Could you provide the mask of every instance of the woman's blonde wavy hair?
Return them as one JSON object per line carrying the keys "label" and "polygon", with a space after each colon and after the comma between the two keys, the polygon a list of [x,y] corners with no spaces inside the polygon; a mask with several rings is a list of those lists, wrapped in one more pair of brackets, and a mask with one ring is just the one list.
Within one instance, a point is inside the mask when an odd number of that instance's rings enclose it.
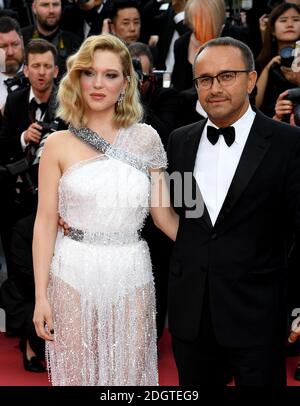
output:
{"label": "woman's blonde wavy hair", "polygon": [[81,72],[91,68],[93,57],[96,50],[110,51],[119,55],[123,69],[123,74],[127,82],[123,102],[115,104],[115,113],[113,119],[114,124],[117,128],[126,127],[141,120],[143,115],[143,110],[139,98],[139,94],[137,84],[137,79],[130,55],[126,46],[121,40],[114,36],[109,34],[102,34],[88,37],[82,44],[78,51],[67,59],[67,72],[61,81],[58,92],[58,108],[57,115],[65,121],[77,128],[87,125],[87,119],[85,115],[85,103],[81,95],[80,78]]}

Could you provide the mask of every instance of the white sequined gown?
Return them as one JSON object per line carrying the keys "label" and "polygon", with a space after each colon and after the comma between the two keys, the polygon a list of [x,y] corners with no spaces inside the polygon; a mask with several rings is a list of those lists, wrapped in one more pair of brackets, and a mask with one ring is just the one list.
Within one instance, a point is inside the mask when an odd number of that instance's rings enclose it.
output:
{"label": "white sequined gown", "polygon": [[149,168],[166,168],[166,156],[159,138],[153,128],[144,124],[135,124],[128,128],[119,130],[115,143],[111,146],[90,130],[84,129],[73,135],[97,144],[99,140],[102,153],[91,159],[79,162],[67,170],[60,180],[59,193],[59,213],[71,228],[70,236],[63,236],[59,232],[51,268],[48,292],[54,319],[55,340],[46,345],[50,377],[53,385],[158,385],[155,312],[155,295],[149,250],[146,242],[140,239],[138,234],[149,211],[150,185]]}

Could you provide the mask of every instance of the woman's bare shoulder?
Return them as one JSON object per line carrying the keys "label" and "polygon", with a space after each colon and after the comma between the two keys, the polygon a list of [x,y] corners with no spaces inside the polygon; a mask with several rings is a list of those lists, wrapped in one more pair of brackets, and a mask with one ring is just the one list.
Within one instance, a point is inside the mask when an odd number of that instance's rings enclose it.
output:
{"label": "woman's bare shoulder", "polygon": [[61,131],[56,131],[50,134],[49,135],[46,142],[49,143],[53,144],[58,143],[62,143],[67,142],[68,138],[72,137],[71,136],[71,134],[69,130],[59,130]]}
{"label": "woman's bare shoulder", "polygon": [[60,130],[62,131],[57,131],[50,134],[47,138],[46,143],[45,143],[48,149],[53,149],[58,148],[56,149],[62,150],[68,147],[68,145],[74,141],[74,137],[72,135],[69,130]]}

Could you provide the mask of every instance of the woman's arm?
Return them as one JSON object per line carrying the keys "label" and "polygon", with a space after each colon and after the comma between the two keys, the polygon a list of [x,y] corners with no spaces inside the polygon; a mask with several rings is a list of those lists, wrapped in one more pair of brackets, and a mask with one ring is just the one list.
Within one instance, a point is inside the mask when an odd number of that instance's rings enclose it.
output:
{"label": "woman's arm", "polygon": [[[53,324],[52,315],[47,296],[47,291],[49,275],[49,271],[54,249],[57,233],[58,211],[58,186],[61,173],[58,157],[59,145],[56,138],[60,134],[53,134],[47,140],[41,158],[39,166],[39,193],[37,214],[34,227],[33,244],[33,259],[36,297],[36,302],[34,314],[34,322],[37,333],[41,338],[48,340],[53,340]],[[46,322],[48,331],[44,329]]]}
{"label": "woman's arm", "polygon": [[266,89],[269,77],[269,74],[271,66],[275,63],[280,63],[280,59],[281,59],[279,55],[277,55],[268,63],[262,71],[258,79],[256,84],[257,88],[257,92],[256,96],[255,103],[258,108],[260,108],[263,103]]}
{"label": "woman's arm", "polygon": [[179,221],[179,216],[174,210],[171,204],[169,190],[166,181],[165,172],[160,170],[151,170],[151,178],[152,182],[151,189],[151,208],[150,212],[153,219],[155,225],[170,238],[175,242],[178,229]]}

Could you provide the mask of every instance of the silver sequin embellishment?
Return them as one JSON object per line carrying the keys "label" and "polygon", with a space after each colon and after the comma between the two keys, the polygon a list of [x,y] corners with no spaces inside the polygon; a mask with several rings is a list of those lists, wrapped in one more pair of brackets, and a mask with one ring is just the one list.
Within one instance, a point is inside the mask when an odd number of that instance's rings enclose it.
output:
{"label": "silver sequin embellishment", "polygon": [[69,130],[75,135],[91,146],[98,151],[112,158],[117,159],[126,163],[145,173],[149,178],[149,167],[140,159],[132,154],[120,149],[109,143],[97,133],[87,127],[82,127],[78,129],[69,124]]}
{"label": "silver sequin embellishment", "polygon": [[71,227],[69,227],[69,232],[66,236],[76,241],[84,242],[93,244],[116,245],[121,245],[135,243],[140,241],[140,236],[138,231],[132,231],[127,233],[123,232],[106,233],[100,232],[89,232],[81,230]]}

